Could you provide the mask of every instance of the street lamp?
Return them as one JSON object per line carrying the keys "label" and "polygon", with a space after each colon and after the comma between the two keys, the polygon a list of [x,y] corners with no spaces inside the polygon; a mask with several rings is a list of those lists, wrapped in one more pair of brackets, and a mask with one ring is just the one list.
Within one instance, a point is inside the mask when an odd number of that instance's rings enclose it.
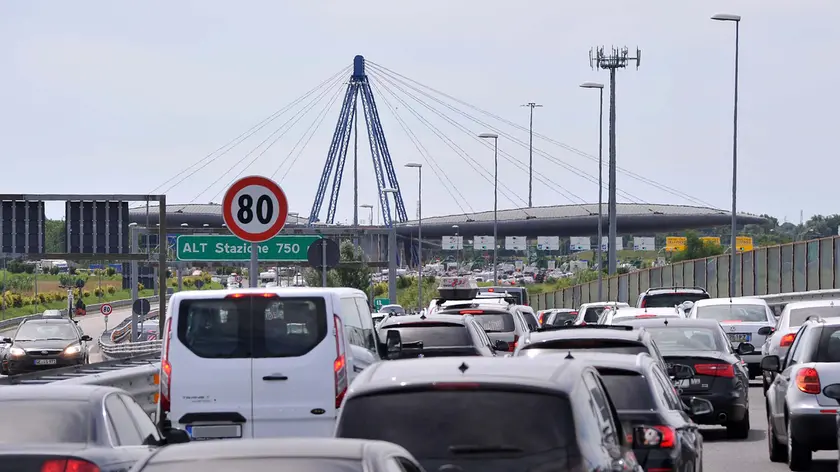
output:
{"label": "street lamp", "polygon": [[498,235],[498,220],[497,216],[498,208],[498,134],[492,133],[482,133],[477,136],[483,139],[492,139],[494,142],[494,221],[493,225],[494,237],[493,267],[494,285],[498,283],[497,270],[498,242],[497,233]]}
{"label": "street lamp", "polygon": [[732,204],[731,227],[731,243],[732,251],[730,267],[730,297],[734,296],[736,289],[736,276],[735,257],[737,242],[737,219],[736,214],[737,192],[737,154],[738,122],[738,99],[739,65],[739,29],[741,18],[740,16],[731,14],[716,14],[710,18],[716,21],[735,22],[735,51],[734,82],[733,126],[732,171]]}
{"label": "street lamp", "polygon": [[[396,287],[397,257],[397,247],[396,228],[393,221],[393,215],[389,215],[389,219],[391,220],[391,226],[389,231],[388,240],[389,251],[388,262],[389,273],[388,274],[389,297],[390,303],[395,303],[397,295]],[[400,191],[394,188],[383,188],[382,192],[386,194],[396,194]]]}
{"label": "street lamp", "polygon": [[[369,285],[369,303],[372,308],[373,305],[374,293],[373,286],[373,278],[371,278]],[[358,207],[370,210],[370,225],[373,226],[373,210],[374,206],[369,204],[362,204]],[[370,236],[370,242],[369,251],[373,251],[374,247],[373,240],[373,233]],[[377,250],[377,261],[381,260],[381,252]],[[377,235],[377,242],[379,239],[379,235]],[[378,249],[379,245],[377,243],[376,248]]]}
{"label": "street lamp", "polygon": [[604,85],[600,83],[590,82],[585,82],[579,86],[586,89],[598,89],[600,97],[599,106],[599,142],[598,163],[599,167],[598,174],[598,213],[597,236],[597,252],[598,274],[598,301],[603,301],[602,294],[603,288],[602,253],[602,180],[603,137],[603,93]]}
{"label": "street lamp", "polygon": [[418,163],[407,163],[404,167],[411,168],[416,168],[418,172],[418,269],[418,312],[422,311],[424,305],[423,300],[423,278],[422,239],[422,164]]}

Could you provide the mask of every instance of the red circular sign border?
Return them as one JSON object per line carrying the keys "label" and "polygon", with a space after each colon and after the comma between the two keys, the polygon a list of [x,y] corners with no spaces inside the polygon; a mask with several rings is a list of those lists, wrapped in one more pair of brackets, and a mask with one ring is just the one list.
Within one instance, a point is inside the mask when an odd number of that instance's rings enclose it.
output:
{"label": "red circular sign border", "polygon": [[[236,181],[225,193],[222,204],[223,219],[229,230],[236,236],[248,242],[257,243],[265,242],[275,236],[282,230],[286,223],[288,216],[288,201],[284,192],[278,184],[267,178],[260,176],[249,176]],[[279,205],[278,211],[280,215],[274,225],[262,233],[252,234],[237,226],[232,213],[233,199],[238,192],[244,188],[252,185],[265,187],[277,198]]]}
{"label": "red circular sign border", "polygon": [[[108,305],[107,303],[100,306],[100,312],[103,316],[107,316],[113,311],[113,307],[109,304]],[[107,313],[104,312],[103,309],[107,305],[110,309],[111,310]]]}

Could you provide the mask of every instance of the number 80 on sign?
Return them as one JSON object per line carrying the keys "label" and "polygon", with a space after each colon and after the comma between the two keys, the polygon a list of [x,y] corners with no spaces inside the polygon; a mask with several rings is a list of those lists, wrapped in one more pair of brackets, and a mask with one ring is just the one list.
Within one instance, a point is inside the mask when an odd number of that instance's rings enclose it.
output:
{"label": "number 80 on sign", "polygon": [[223,218],[229,230],[240,239],[250,242],[257,243],[266,241],[277,235],[284,227],[288,213],[288,201],[282,189],[273,181],[267,178],[259,176],[249,176],[236,181],[227,191],[223,200]]}

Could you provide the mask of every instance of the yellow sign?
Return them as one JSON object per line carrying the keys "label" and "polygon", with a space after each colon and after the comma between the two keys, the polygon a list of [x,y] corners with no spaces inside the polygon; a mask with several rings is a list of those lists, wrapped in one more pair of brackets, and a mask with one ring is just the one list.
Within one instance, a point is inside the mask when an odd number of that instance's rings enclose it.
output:
{"label": "yellow sign", "polygon": [[665,250],[669,252],[682,251],[686,250],[687,238],[685,237],[666,237],[666,246]]}
{"label": "yellow sign", "polygon": [[700,237],[699,239],[705,244],[721,245],[721,241],[719,237]]}
{"label": "yellow sign", "polygon": [[752,237],[741,236],[737,236],[736,239],[737,251],[752,251],[754,248],[753,243],[754,245]]}

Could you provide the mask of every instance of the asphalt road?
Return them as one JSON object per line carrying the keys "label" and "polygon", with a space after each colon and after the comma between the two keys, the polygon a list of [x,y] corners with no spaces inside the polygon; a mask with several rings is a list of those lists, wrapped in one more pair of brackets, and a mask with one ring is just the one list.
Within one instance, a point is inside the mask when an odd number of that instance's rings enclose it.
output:
{"label": "asphalt road", "polygon": [[[767,427],[764,397],[760,384],[753,383],[750,392],[750,413],[752,430],[747,440],[727,440],[724,428],[704,427],[702,431],[704,439],[704,470],[711,472],[762,472],[789,471],[787,464],[770,462],[768,454],[766,433]],[[811,471],[816,472],[838,471],[838,451],[821,451],[815,453]]]}
{"label": "asphalt road", "polygon": [[[90,363],[99,362],[103,360],[99,349],[98,342],[100,336],[105,329],[105,317],[98,313],[87,315],[82,317],[78,317],[79,323],[84,333],[89,335],[95,340],[91,343],[90,354]],[[119,308],[114,310],[108,318],[108,327],[112,327],[121,322],[131,314],[131,308]],[[0,335],[5,336],[11,336],[17,328],[16,327],[4,331],[0,331]]]}

